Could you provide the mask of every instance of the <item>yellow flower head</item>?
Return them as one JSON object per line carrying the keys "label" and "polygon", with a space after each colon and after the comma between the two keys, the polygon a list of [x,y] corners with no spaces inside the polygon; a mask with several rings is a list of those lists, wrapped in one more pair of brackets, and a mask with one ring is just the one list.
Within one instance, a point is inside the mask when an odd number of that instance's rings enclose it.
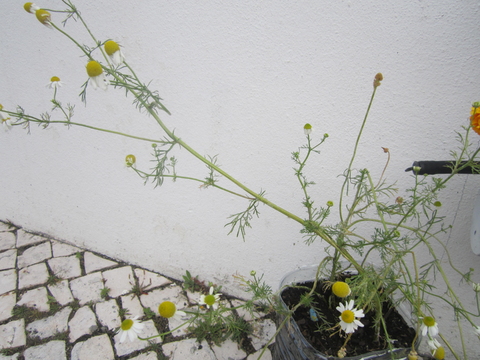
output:
{"label": "yellow flower head", "polygon": [[[470,121],[472,129],[478,134],[480,135],[480,107],[474,106],[471,111]],[[473,104],[476,105],[477,105],[477,103]]]}
{"label": "yellow flower head", "polygon": [[90,77],[95,77],[101,75],[103,72],[102,66],[97,61],[93,61],[93,60],[89,62],[86,67],[87,73]]}
{"label": "yellow flower head", "polygon": [[28,2],[24,4],[24,9],[28,12],[33,14],[34,13],[38,10],[40,9],[37,5],[31,2]]}
{"label": "yellow flower head", "polygon": [[107,54],[109,55],[113,55],[115,52],[120,50],[120,48],[118,44],[114,41],[110,40],[104,44],[104,48]]}
{"label": "yellow flower head", "polygon": [[332,292],[337,296],[342,298],[347,296],[350,295],[351,291],[351,290],[348,284],[344,282],[338,281],[334,283],[332,287]]}
{"label": "yellow flower head", "polygon": [[311,124],[308,123],[304,125],[304,131],[305,135],[307,135],[311,134],[312,130],[312,128]]}
{"label": "yellow flower head", "polygon": [[130,154],[126,156],[125,160],[127,167],[130,167],[134,165],[136,161],[136,157],[134,155]]}
{"label": "yellow flower head", "polygon": [[445,357],[445,350],[443,346],[439,346],[435,351],[434,350],[433,357],[438,360],[443,360]]}
{"label": "yellow flower head", "polygon": [[176,306],[173,302],[169,301],[164,301],[159,305],[158,309],[159,315],[166,318],[170,318],[174,316],[176,312]]}
{"label": "yellow flower head", "polygon": [[38,20],[43,24],[47,26],[49,26],[51,21],[51,14],[47,11],[43,9],[39,9],[37,10],[36,10],[35,14]]}

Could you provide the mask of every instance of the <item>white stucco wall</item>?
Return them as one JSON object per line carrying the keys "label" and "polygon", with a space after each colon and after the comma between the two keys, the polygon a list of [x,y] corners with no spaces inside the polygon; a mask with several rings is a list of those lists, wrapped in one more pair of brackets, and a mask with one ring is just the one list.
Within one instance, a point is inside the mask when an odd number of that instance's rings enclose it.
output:
{"label": "white stucco wall", "polygon": [[[348,163],[356,134],[369,101],[374,73],[381,72],[386,76],[375,100],[355,167],[367,167],[378,177],[386,159],[380,147],[389,147],[392,157],[386,178],[397,182],[401,196],[413,183],[413,178],[403,170],[415,160],[449,160],[449,150],[456,146],[454,132],[467,124],[471,102],[480,100],[478,86],[480,78],[479,1],[258,1],[115,1],[80,1],[76,4],[99,40],[111,38],[119,42],[128,61],[142,79],[157,89],[173,116],[162,116],[180,137],[202,154],[217,155],[220,166],[256,191],[265,190],[269,199],[302,216],[302,195],[294,177],[290,154],[304,143],[303,123],[311,122],[318,137],[327,132],[330,136],[320,155],[310,162],[309,175],[317,184],[310,192],[319,205],[337,199],[342,173]],[[223,284],[230,293],[242,295],[231,276],[237,272],[247,276],[252,269],[265,274],[266,281],[275,288],[283,274],[305,264],[317,263],[324,255],[319,244],[304,246],[299,225],[261,205],[261,218],[253,220],[245,241],[228,234],[227,217],[246,208],[245,201],[213,189],[200,189],[197,183],[167,180],[162,188],[146,184],[124,165],[124,156],[135,153],[140,168],[151,167],[150,144],[79,128],[53,126],[45,130],[33,126],[30,134],[18,127],[0,135],[0,219],[112,256],[180,279],[187,269],[204,279]],[[9,1],[2,5],[0,69],[0,102],[8,109],[20,104],[29,113],[37,115],[50,109],[51,90],[44,88],[51,76],[57,75],[66,83],[59,91],[58,100],[77,104],[75,121],[159,139],[163,135],[152,119],[138,112],[120,90],[88,91],[87,108],[82,105],[77,95],[86,79],[85,60],[71,42],[60,34],[45,27],[22,9],[23,1]],[[443,238],[461,269],[476,268],[475,280],[480,283],[480,259],[471,252],[469,238],[472,208],[480,177],[459,175],[442,195],[442,213],[454,227]],[[179,174],[206,177],[206,168],[183,150],[177,149]],[[78,22],[70,21],[64,29],[82,41],[89,41]],[[63,9],[62,1],[46,0],[37,4],[45,8]],[[474,354],[480,355],[475,338],[469,336]],[[464,300],[472,306],[474,294],[468,293]],[[52,14],[57,25],[63,18],[61,14]],[[231,187],[223,180],[218,184]],[[450,313],[443,316],[451,322]]]}

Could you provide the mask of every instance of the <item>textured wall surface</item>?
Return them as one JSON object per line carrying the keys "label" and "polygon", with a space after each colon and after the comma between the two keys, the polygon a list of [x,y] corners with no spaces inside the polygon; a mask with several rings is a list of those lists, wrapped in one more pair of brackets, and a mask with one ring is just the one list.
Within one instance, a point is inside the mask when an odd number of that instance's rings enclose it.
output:
{"label": "textured wall surface", "polygon": [[[265,190],[268,199],[303,217],[302,193],[294,176],[290,154],[304,144],[303,123],[310,122],[318,139],[324,132],[330,135],[319,156],[313,157],[307,172],[315,184],[310,193],[319,205],[331,200],[337,203],[342,173],[349,161],[357,133],[367,107],[375,73],[383,72],[385,79],[377,94],[354,167],[368,167],[377,180],[387,159],[380,147],[389,147],[392,157],[385,177],[398,185],[400,196],[414,183],[412,175],[403,171],[415,160],[450,159],[449,151],[456,147],[455,131],[467,124],[471,102],[479,100],[478,84],[480,79],[479,1],[268,1],[174,1],[141,0],[135,1],[79,1],[77,5],[99,41],[110,38],[120,43],[127,60],[142,80],[156,88],[172,115],[162,119],[202,155],[218,156],[218,164],[255,191]],[[144,182],[123,164],[125,155],[135,153],[140,169],[152,167],[151,144],[80,128],[53,125],[45,130],[32,126],[30,133],[18,127],[0,134],[0,219],[77,244],[178,278],[187,270],[208,280],[223,284],[232,293],[243,294],[231,277],[237,272],[246,276],[253,269],[262,274],[274,288],[285,273],[303,265],[318,262],[324,255],[322,243],[304,246],[300,225],[261,205],[259,219],[253,219],[245,241],[228,234],[227,216],[245,210],[246,201],[214,189],[199,188],[198,183],[179,180],[156,188]],[[77,96],[86,78],[84,57],[66,37],[43,26],[22,8],[23,1],[8,1],[2,6],[0,69],[0,103],[10,110],[20,103],[28,113],[37,115],[51,109],[52,90],[45,87],[51,76],[59,76],[65,84],[58,92],[58,101],[76,104],[74,121],[157,139],[164,137],[153,119],[137,111],[123,92],[111,88],[107,91],[88,89],[86,108]],[[441,213],[453,227],[441,237],[461,270],[480,269],[480,259],[471,252],[469,234],[473,202],[477,194],[480,177],[459,175],[441,195]],[[178,174],[204,178],[209,170],[185,151],[177,147]],[[79,22],[69,21],[64,30],[87,45],[94,46]],[[63,9],[62,1],[46,0],[37,5],[52,9]],[[464,294],[466,303],[473,306],[473,293]],[[60,25],[63,14],[53,13],[53,21]],[[439,315],[447,323],[453,321],[450,313]],[[224,178],[218,185],[233,188]],[[480,282],[478,272],[473,279]]]}

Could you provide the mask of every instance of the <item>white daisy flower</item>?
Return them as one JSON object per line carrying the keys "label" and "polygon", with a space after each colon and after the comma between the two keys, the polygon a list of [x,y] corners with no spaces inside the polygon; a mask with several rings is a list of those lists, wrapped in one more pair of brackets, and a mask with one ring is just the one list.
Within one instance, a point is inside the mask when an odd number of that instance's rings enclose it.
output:
{"label": "white daisy flower", "polygon": [[119,46],[115,41],[111,40],[110,40],[106,42],[105,41],[104,47],[105,51],[109,56],[115,66],[118,66],[123,63],[124,59],[124,56]]}
{"label": "white daisy flower", "polygon": [[441,345],[436,338],[432,338],[428,340],[427,343],[431,351],[433,352],[438,349]]}
{"label": "white daisy flower", "polygon": [[357,330],[358,327],[363,327],[364,325],[356,318],[362,318],[365,316],[362,309],[358,310],[359,309],[354,308],[354,301],[353,299],[344,305],[341,302],[336,309],[341,313],[340,318],[339,316],[341,329],[345,331],[345,333],[352,333]]}
{"label": "white daisy flower", "polygon": [[311,134],[312,130],[312,128],[311,124],[307,123],[304,126],[304,131],[305,135],[307,135]]}
{"label": "white daisy flower", "polygon": [[423,336],[427,336],[427,332],[430,338],[433,338],[438,335],[439,331],[438,329],[438,325],[433,317],[427,316],[420,319],[422,319],[421,331]]}
{"label": "white daisy flower", "polygon": [[158,310],[159,314],[163,317],[169,319],[169,318],[173,318],[182,319],[180,318],[186,316],[186,313],[182,311],[179,311],[174,303],[170,301],[164,301],[159,305]]}
{"label": "white daisy flower", "polygon": [[48,27],[52,28],[51,23],[51,15],[47,10],[41,9],[39,9],[35,11],[35,14],[38,20],[44,25]]}
{"label": "white daisy flower", "polygon": [[101,65],[96,61],[91,60],[86,66],[87,74],[89,75],[91,83],[94,88],[95,89],[100,88],[104,90],[107,90],[107,83],[103,69]]}
{"label": "white daisy flower", "polygon": [[135,317],[131,319],[127,319],[123,321],[118,331],[120,335],[120,343],[124,342],[128,334],[128,336],[131,342],[138,338],[138,334],[140,334],[141,333],[144,326],[145,325],[138,321],[137,322],[138,316]]}
{"label": "white daisy flower", "polygon": [[53,76],[50,80],[50,82],[45,86],[48,87],[51,89],[56,89],[62,86],[63,86],[63,82],[61,81],[59,77],[55,76]]}
{"label": "white daisy flower", "polygon": [[215,288],[211,287],[210,287],[208,295],[201,295],[199,303],[201,305],[206,305],[208,308],[213,307],[213,309],[217,309],[219,304],[220,296],[223,294],[218,293],[213,295],[214,289]]}
{"label": "white daisy flower", "polygon": [[2,111],[3,107],[0,103],[0,120],[3,126],[5,131],[8,131],[12,126],[12,122],[10,117],[6,117],[2,114],[1,109]]}

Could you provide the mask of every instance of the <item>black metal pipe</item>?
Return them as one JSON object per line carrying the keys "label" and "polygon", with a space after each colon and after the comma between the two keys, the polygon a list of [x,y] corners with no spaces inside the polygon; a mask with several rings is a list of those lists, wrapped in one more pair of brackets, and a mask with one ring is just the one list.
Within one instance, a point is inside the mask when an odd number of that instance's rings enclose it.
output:
{"label": "black metal pipe", "polygon": [[[455,165],[455,161],[415,161],[412,166],[406,169],[405,172],[412,171],[417,174],[422,175],[447,174],[451,174],[453,169]],[[459,173],[464,174],[479,174],[479,168],[474,167],[470,166],[466,166],[466,167],[457,172]],[[462,162],[459,165],[460,168],[468,162]],[[475,165],[480,165],[480,162],[475,162]]]}

